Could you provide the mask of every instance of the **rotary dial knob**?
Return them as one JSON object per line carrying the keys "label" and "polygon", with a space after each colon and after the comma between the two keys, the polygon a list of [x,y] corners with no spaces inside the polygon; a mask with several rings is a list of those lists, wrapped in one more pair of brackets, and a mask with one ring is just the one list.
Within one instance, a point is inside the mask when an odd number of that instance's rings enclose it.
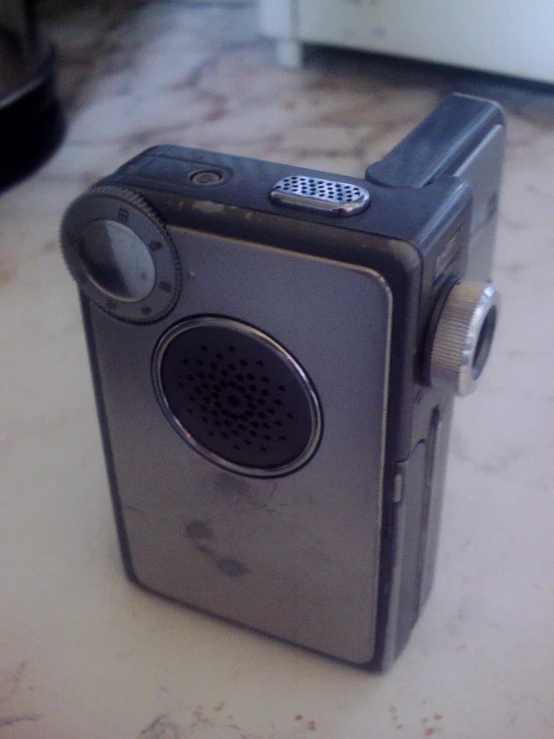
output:
{"label": "rotary dial knob", "polygon": [[101,186],[90,189],[70,206],[62,224],[62,247],[68,267],[83,293],[102,310],[119,319],[135,323],[149,323],[159,320],[169,313],[177,301],[181,285],[181,270],[177,252],[161,220],[146,201],[137,194],[119,187]]}
{"label": "rotary dial knob", "polygon": [[437,321],[430,349],[429,364],[429,385],[453,392],[460,396],[469,395],[475,388],[478,380],[487,362],[496,327],[499,305],[499,295],[491,283],[463,281],[454,284],[449,291]]}

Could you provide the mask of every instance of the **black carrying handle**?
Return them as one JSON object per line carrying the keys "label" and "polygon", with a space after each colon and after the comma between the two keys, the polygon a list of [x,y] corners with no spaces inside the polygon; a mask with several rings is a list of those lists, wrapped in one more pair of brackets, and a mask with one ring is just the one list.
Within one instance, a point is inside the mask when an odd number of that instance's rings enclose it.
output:
{"label": "black carrying handle", "polygon": [[442,175],[454,175],[490,131],[496,125],[504,125],[504,117],[501,107],[494,102],[460,94],[454,94],[448,98],[430,115],[393,149],[384,159],[369,166],[366,172],[366,180],[382,185],[403,188],[418,188],[430,184]]}

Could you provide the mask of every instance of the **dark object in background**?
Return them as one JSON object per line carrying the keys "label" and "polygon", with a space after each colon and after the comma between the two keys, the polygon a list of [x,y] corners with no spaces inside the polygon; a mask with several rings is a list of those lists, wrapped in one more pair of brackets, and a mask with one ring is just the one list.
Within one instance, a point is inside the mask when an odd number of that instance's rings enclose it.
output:
{"label": "dark object in background", "polygon": [[69,269],[78,284],[121,548],[129,577],[150,590],[301,645],[365,667],[386,669],[402,650],[430,592],[435,564],[453,398],[473,391],[486,362],[495,330],[498,297],[490,281],[505,135],[502,110],[494,103],[456,94],[446,101],[362,180],[170,145],[151,148],[93,187],[70,206],[62,225],[62,245]]}
{"label": "dark object in background", "polygon": [[30,174],[52,154],[62,139],[64,128],[63,116],[56,96],[53,48],[40,41],[32,0],[0,0],[0,190]]}

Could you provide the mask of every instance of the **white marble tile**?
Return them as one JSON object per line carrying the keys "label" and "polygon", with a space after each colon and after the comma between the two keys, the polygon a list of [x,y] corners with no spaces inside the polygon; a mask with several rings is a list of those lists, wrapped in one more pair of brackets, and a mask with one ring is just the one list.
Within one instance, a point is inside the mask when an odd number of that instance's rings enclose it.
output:
{"label": "white marble tile", "polygon": [[[554,275],[554,94],[550,91],[444,70],[408,66],[335,51],[314,50],[300,72],[283,71],[275,65],[272,44],[258,37],[253,7],[164,1],[60,3],[49,5],[47,29],[59,48],[62,95],[68,110],[69,128],[65,144],[46,166],[27,181],[0,196],[0,351],[2,358],[0,401],[0,736],[12,739],[302,739],[380,739],[384,737],[551,739],[554,733],[554,587],[554,500],[552,463],[554,451],[553,313]],[[139,590],[125,580],[118,553],[76,294],[57,248],[59,221],[69,200],[149,144],[177,143],[357,175],[404,136],[451,89],[496,97],[508,108],[509,136],[499,230],[496,281],[503,295],[502,319],[493,356],[477,395],[457,402],[437,576],[433,595],[401,659],[386,676],[369,675],[191,611]]]}

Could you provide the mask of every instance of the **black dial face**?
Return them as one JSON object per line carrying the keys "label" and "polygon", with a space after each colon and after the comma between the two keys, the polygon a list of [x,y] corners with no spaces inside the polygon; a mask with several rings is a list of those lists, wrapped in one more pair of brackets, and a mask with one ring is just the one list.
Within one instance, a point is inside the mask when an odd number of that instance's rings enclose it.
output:
{"label": "black dial face", "polygon": [[141,300],[148,296],[154,287],[156,279],[155,264],[147,247],[137,234],[124,225],[110,220],[98,220],[87,224],[81,230],[79,240],[79,252],[84,270],[93,284],[101,291],[113,298],[124,301],[134,301]]}

